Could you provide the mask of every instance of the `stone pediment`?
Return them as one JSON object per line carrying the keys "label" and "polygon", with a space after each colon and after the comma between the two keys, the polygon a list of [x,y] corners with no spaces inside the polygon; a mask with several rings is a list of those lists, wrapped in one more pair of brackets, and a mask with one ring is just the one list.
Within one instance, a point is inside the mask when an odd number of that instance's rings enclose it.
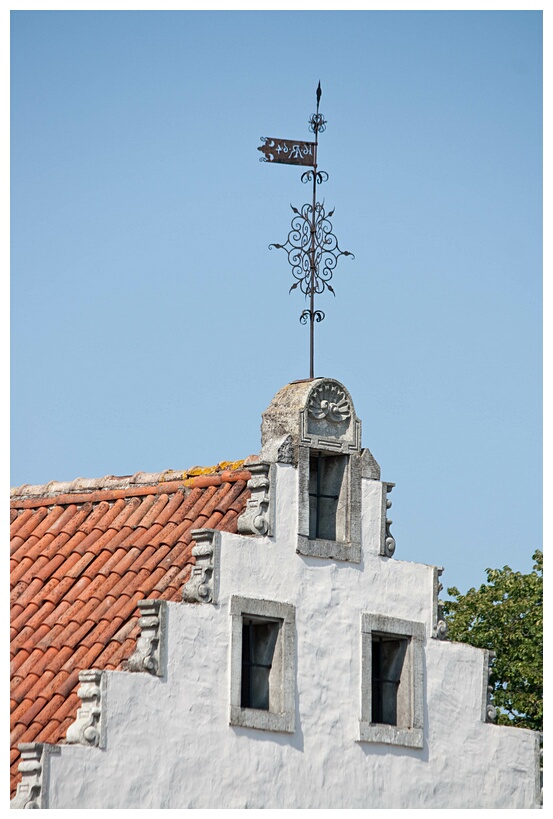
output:
{"label": "stone pediment", "polygon": [[361,452],[361,421],[357,418],[350,394],[340,382],[328,377],[289,383],[277,393],[263,416],[262,425],[262,458],[272,461],[288,462],[297,464],[299,445],[337,452]]}

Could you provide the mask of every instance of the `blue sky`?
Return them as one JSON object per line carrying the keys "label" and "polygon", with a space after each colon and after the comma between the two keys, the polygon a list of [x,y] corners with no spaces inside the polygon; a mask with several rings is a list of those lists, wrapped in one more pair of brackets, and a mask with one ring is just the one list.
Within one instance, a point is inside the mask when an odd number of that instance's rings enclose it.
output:
{"label": "blue sky", "polygon": [[337,378],[349,388],[363,425],[363,441],[381,465],[383,479],[397,483],[391,499],[398,558],[446,566],[443,585],[471,586],[484,582],[486,566],[531,570],[531,554],[541,543],[542,18],[540,12],[336,12],[19,12],[11,20],[11,485],[208,465],[258,452],[260,415],[281,385],[308,375],[308,332],[297,320],[305,304],[298,291],[287,295],[293,278],[284,254],[267,246],[287,239],[292,211],[310,199],[297,168],[262,164],[257,151],[261,135],[306,139],[319,78],[327,130],[320,137],[319,164],[331,177],[320,189],[342,249],[353,251],[355,259],[340,259],[332,283],[337,294],[319,299],[327,319],[317,326],[315,374]]}

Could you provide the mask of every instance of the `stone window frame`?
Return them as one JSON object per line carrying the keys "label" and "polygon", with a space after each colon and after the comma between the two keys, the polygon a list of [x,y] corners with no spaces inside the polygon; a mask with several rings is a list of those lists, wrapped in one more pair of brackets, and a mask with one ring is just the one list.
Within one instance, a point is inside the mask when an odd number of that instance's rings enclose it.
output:
{"label": "stone window frame", "polygon": [[[424,658],[423,645],[425,637],[425,625],[421,622],[406,620],[374,613],[363,613],[361,619],[362,644],[361,683],[361,716],[359,726],[359,741],[396,745],[413,748],[422,748],[424,743]],[[388,635],[401,638],[408,638],[409,642],[401,677],[403,682],[407,682],[410,713],[409,725],[372,724],[372,642],[373,633]]]}
{"label": "stone window frame", "polygon": [[[298,457],[298,534],[296,551],[301,555],[323,558],[333,558],[339,560],[359,563],[361,559],[361,488],[362,466],[360,453],[343,451],[340,446],[325,446],[322,442],[317,446],[299,446]],[[342,455],[348,458],[343,479],[346,483],[345,499],[346,537],[344,541],[309,538],[310,524],[309,482],[310,476],[310,458],[320,452],[326,455]]]}
{"label": "stone window frame", "polygon": [[[290,733],[295,732],[295,682],[296,672],[295,649],[296,628],[295,623],[295,607],[290,604],[269,600],[232,595],[230,601],[231,638],[230,643],[230,725],[261,730]],[[280,628],[273,657],[270,681],[270,686],[273,690],[272,700],[275,705],[270,704],[269,710],[241,708],[242,644],[242,630],[244,617],[256,618],[280,622]]]}

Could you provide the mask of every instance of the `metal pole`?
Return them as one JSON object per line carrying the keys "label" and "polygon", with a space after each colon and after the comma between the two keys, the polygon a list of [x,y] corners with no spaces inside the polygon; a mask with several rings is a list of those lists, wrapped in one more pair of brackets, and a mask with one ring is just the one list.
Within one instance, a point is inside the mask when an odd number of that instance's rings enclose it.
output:
{"label": "metal pole", "polygon": [[311,221],[311,258],[310,262],[311,270],[310,297],[310,378],[314,379],[314,332],[315,312],[314,308],[315,286],[315,232],[316,228],[315,221],[317,173],[316,157],[315,160],[313,178],[312,218]]}
{"label": "metal pole", "polygon": [[[310,378],[314,379],[314,334],[315,312],[314,306],[315,288],[316,269],[315,262],[315,242],[316,220],[317,173],[318,123],[314,128],[315,134],[314,163],[313,170],[313,188],[312,203],[310,265],[311,271],[310,294]],[[319,95],[317,98],[317,116],[319,112]]]}

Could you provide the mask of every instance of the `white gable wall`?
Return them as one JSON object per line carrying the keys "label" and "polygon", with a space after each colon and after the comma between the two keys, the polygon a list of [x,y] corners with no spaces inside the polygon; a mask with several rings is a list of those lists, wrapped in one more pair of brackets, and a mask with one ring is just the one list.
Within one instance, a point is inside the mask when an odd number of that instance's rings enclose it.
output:
{"label": "white gable wall", "polygon": [[[362,562],[357,564],[297,555],[297,470],[291,465],[277,465],[275,532],[272,538],[221,534],[218,602],[214,604],[167,604],[167,665],[163,677],[123,672],[106,672],[106,748],[63,746],[60,753],[50,755],[48,802],[50,808],[513,808],[536,806],[536,734],[482,722],[485,652],[468,646],[432,639],[434,568],[380,556],[382,485],[379,481],[362,479]],[[295,733],[281,733],[229,725],[230,671],[230,595],[265,599],[294,605],[296,618]],[[358,741],[361,706],[361,615],[364,611],[424,623],[426,632],[424,647],[424,747],[420,749]]]}

